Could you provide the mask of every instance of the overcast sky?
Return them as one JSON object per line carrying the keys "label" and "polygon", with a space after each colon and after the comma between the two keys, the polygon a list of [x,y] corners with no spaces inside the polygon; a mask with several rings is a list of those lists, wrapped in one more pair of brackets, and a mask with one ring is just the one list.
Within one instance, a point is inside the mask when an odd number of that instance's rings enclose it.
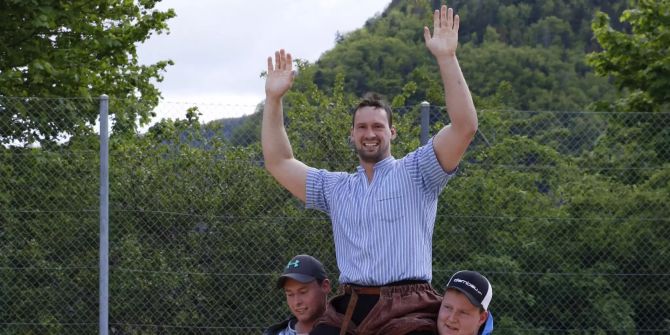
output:
{"label": "overcast sky", "polygon": [[203,115],[200,120],[206,121],[251,113],[257,103],[264,99],[264,80],[258,76],[267,67],[266,58],[280,48],[284,48],[298,58],[314,61],[324,52],[334,47],[335,32],[345,33],[362,27],[366,20],[383,11],[391,0],[286,0],[281,2],[266,0],[255,1],[245,0],[162,0],[158,8],[174,8],[178,16],[168,21],[171,33],[153,36],[137,49],[141,64],[150,64],[160,60],[171,59],[176,63],[164,73],[165,80],[157,85],[165,98],[158,109],[160,117],[183,118],[187,107],[198,104]]}

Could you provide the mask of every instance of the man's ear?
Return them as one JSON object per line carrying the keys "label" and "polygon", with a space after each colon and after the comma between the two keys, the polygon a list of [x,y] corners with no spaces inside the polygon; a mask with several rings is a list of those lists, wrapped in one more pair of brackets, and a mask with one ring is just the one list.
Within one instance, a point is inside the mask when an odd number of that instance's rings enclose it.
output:
{"label": "man's ear", "polygon": [[479,323],[478,321],[479,326],[480,326],[485,323],[488,317],[489,312],[487,311],[483,311],[485,312],[481,312],[480,314]]}
{"label": "man's ear", "polygon": [[331,284],[328,278],[324,279],[321,285],[322,291],[323,289],[324,293],[330,293],[331,289]]}
{"label": "man's ear", "polygon": [[391,133],[391,140],[392,140],[396,139],[397,135],[397,131],[395,127],[393,125],[390,129]]}

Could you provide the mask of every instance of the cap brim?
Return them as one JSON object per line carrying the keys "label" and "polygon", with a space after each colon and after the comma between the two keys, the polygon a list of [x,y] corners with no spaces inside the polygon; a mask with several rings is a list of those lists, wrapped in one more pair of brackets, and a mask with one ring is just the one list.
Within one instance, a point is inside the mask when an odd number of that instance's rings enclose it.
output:
{"label": "cap brim", "polygon": [[290,274],[285,274],[279,277],[278,281],[277,282],[277,288],[283,288],[284,284],[287,279],[292,279],[302,283],[308,283],[317,280],[313,277],[308,275],[296,273],[288,273]]}
{"label": "cap brim", "polygon": [[483,305],[468,292],[465,290],[459,287],[453,286],[448,286],[447,289],[453,289],[457,290],[465,295],[472,304],[477,307],[482,308],[483,308]]}

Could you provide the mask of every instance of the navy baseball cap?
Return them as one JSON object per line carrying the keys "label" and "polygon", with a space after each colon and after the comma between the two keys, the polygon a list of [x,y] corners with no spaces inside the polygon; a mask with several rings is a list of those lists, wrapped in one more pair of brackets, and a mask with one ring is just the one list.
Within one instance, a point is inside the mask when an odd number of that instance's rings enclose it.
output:
{"label": "navy baseball cap", "polygon": [[327,278],[326,273],[322,264],[322,263],[312,256],[302,254],[304,255],[298,255],[294,257],[288,262],[283,271],[282,275],[278,278],[277,285],[278,288],[283,288],[286,279],[292,279],[302,283],[308,283],[317,280],[322,280]]}
{"label": "navy baseball cap", "polygon": [[488,310],[488,308],[492,298],[492,288],[488,279],[479,273],[474,271],[459,271],[454,274],[449,281],[446,288],[449,289],[456,289],[465,295],[473,305]]}

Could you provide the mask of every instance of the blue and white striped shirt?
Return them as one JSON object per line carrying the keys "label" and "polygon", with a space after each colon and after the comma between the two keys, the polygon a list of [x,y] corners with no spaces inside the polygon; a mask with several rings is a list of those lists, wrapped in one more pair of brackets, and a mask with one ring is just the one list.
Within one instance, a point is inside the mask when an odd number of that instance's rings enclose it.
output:
{"label": "blue and white striped shirt", "polygon": [[373,180],[369,184],[364,170],[360,165],[356,173],[332,172],[310,168],[307,175],[306,190],[306,207],[321,210],[331,215],[337,262],[340,273],[339,282],[368,286],[376,286],[403,280],[421,280],[430,281],[432,277],[432,237],[439,194],[454,174],[445,172],[437,160],[431,139],[428,143],[398,161],[390,156],[374,165]]}

